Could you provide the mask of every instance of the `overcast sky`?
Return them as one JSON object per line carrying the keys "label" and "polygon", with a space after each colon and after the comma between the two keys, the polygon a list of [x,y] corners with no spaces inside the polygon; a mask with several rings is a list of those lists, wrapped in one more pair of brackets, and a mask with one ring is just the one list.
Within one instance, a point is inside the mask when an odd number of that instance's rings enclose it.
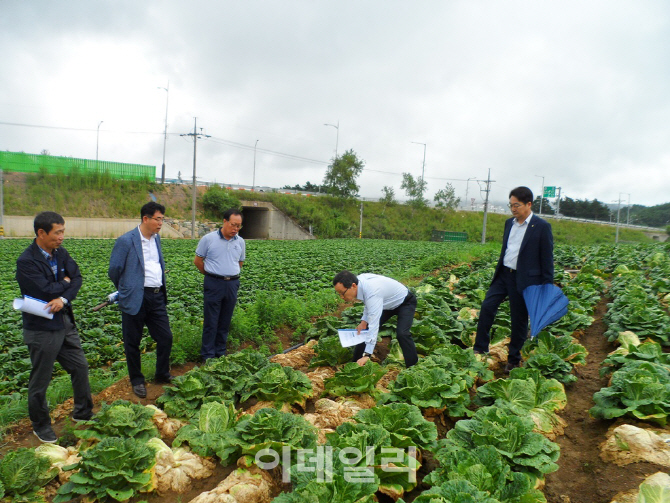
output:
{"label": "overcast sky", "polygon": [[403,171],[420,178],[424,154],[428,198],[450,181],[461,198],[482,198],[488,171],[492,174],[492,200],[505,201],[511,188],[526,184],[538,195],[543,184],[562,187],[562,195],[611,203],[620,197],[635,204],[653,205],[670,202],[670,3],[664,0],[626,1],[331,0],[103,1],[0,0],[0,149],[95,159],[99,121],[99,159],[155,165],[160,176],[166,103],[169,94],[166,177],[190,179],[193,166],[193,141],[179,134],[193,133],[194,121],[210,138],[198,141],[197,174],[200,180],[252,185],[256,139],[256,185],[320,183],[333,154],[352,148],[366,163],[359,181],[363,197],[382,197],[382,186],[392,186],[399,198]]}

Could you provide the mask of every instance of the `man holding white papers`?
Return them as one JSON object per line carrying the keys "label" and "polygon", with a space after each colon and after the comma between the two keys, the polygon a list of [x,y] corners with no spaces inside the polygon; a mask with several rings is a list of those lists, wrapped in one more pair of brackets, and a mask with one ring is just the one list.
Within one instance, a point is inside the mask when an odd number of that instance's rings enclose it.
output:
{"label": "man holding white papers", "polygon": [[346,270],[337,274],[333,280],[333,285],[339,296],[348,302],[359,300],[364,303],[364,311],[361,322],[356,329],[359,334],[363,330],[368,330],[368,340],[354,347],[354,360],[361,366],[365,364],[372,355],[377,341],[379,327],[393,316],[397,314],[397,338],[403,353],[406,368],[416,364],[418,360],[415,344],[411,336],[410,331],[413,321],[417,303],[416,297],[403,285],[397,281],[390,278],[374,274],[361,274],[357,276]]}
{"label": "man holding white papers", "polygon": [[78,267],[65,248],[61,247],[64,237],[64,218],[57,213],[48,211],[37,215],[34,220],[35,240],[18,258],[16,278],[22,294],[44,302],[45,311],[53,313],[52,319],[23,312],[23,339],[29,350],[32,366],[28,389],[28,407],[34,433],[42,442],[55,443],[57,438],[52,428],[46,397],[46,391],[51,380],[55,360],[70,374],[74,393],[73,420],[87,420],[91,418],[93,405],[88,376],[88,366],[75,325],[72,304],[82,284],[82,278]]}

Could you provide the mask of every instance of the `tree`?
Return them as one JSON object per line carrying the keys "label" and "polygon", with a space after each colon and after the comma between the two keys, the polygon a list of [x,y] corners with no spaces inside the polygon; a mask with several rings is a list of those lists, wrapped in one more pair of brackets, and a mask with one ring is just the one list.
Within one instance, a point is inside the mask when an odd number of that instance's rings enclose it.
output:
{"label": "tree", "polygon": [[381,203],[383,203],[382,215],[383,215],[387,206],[393,206],[396,204],[395,195],[394,189],[390,186],[384,186],[382,190],[384,196],[378,200]]}
{"label": "tree", "polygon": [[365,164],[363,160],[358,159],[354,151],[350,149],[340,156],[334,158],[328,168],[324,178],[323,185],[327,193],[342,198],[354,198],[358,193],[359,187],[356,183],[356,180],[362,171]]}
{"label": "tree", "polygon": [[307,192],[320,192],[322,187],[316,184],[313,184],[309,181],[308,180],[304,186],[304,190]]}
{"label": "tree", "polygon": [[444,220],[444,214],[448,213],[455,210],[460,203],[460,198],[455,196],[455,190],[453,186],[449,183],[447,183],[445,188],[438,190],[434,197],[434,201],[436,202],[436,208],[444,211],[441,222]]}
{"label": "tree", "polygon": [[231,192],[216,185],[213,185],[208,188],[207,192],[203,195],[201,199],[205,214],[207,218],[211,218],[219,220],[228,209],[233,208],[240,209],[240,202]]}
{"label": "tree", "polygon": [[560,212],[563,216],[570,217],[577,217],[577,208],[575,200],[569,197],[561,198],[560,205]]}
{"label": "tree", "polygon": [[542,198],[538,195],[535,200],[532,204],[531,209],[535,214],[539,214],[540,205],[540,201],[542,201],[542,214],[554,214],[555,212],[547,198]]}
{"label": "tree", "polygon": [[390,186],[384,186],[382,189],[384,196],[378,200],[386,206],[392,206],[396,204],[395,195],[394,189]]}
{"label": "tree", "polygon": [[403,180],[401,184],[401,189],[404,189],[409,199],[407,204],[415,208],[421,208],[427,206],[428,202],[423,196],[427,184],[423,179],[419,178],[415,179],[410,173],[403,173]]}
{"label": "tree", "polygon": [[289,184],[283,186],[282,189],[288,190],[292,190],[310,192],[320,192],[322,188],[318,185],[314,184],[309,181],[307,181],[303,187],[299,184],[295,184],[294,186],[287,185]]}

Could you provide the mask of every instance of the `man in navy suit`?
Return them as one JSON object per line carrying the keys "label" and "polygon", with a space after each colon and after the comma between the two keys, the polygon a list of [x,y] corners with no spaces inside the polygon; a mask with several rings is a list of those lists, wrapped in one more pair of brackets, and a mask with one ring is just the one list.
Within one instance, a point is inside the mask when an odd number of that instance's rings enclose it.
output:
{"label": "man in navy suit", "polygon": [[108,275],[118,290],[119,294],[118,304],[122,312],[122,332],[129,376],[133,391],[139,397],[144,399],[147,395],[144,376],[141,371],[140,343],[144,326],[146,325],[150,335],[157,343],[155,383],[169,383],[172,379],[169,362],[173,336],[170,327],[166,308],[167,300],[165,281],[165,265],[162,253],[159,233],[164,219],[165,207],[155,202],[150,202],[141,207],[141,223],[135,228],[117,239],[111,255]]}
{"label": "man in navy suit", "polygon": [[528,313],[522,292],[527,286],[553,283],[554,268],[553,259],[553,236],[550,224],[532,213],[531,208],[533,200],[532,191],[526,187],[517,187],[509,193],[509,204],[513,217],[506,221],[501,252],[491,285],[481,306],[474,348],[475,353],[482,354],[488,352],[490,338],[489,333],[499,306],[508,297],[510,302],[511,324],[511,340],[509,344],[508,362],[505,368],[506,373],[519,366],[521,361],[520,351],[527,337],[528,329]]}

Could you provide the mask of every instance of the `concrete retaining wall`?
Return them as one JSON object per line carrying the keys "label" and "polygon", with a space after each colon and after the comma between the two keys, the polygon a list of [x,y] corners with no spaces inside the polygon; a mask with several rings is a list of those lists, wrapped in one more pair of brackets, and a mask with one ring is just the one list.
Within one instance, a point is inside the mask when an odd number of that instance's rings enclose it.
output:
{"label": "concrete retaining wall", "polygon": [[[139,218],[135,219],[121,219],[64,217],[66,237],[83,238],[116,238],[137,226],[140,222]],[[34,216],[9,216],[5,215],[3,219],[5,237],[34,237],[34,230],[33,226]],[[169,225],[164,224],[160,233],[161,238],[177,238],[182,236]]]}
{"label": "concrete retaining wall", "polygon": [[[259,201],[241,201],[244,218],[241,236],[247,239],[261,239],[294,240],[314,239],[314,237],[270,203]],[[66,237],[81,238],[116,238],[137,226],[141,219],[82,218],[65,217]],[[9,216],[5,215],[3,220],[4,226],[4,235],[8,237],[34,237],[33,222],[35,216]],[[167,218],[160,231],[161,238],[191,238],[190,221],[180,221]],[[196,239],[221,225],[221,223],[208,223],[196,222]]]}

